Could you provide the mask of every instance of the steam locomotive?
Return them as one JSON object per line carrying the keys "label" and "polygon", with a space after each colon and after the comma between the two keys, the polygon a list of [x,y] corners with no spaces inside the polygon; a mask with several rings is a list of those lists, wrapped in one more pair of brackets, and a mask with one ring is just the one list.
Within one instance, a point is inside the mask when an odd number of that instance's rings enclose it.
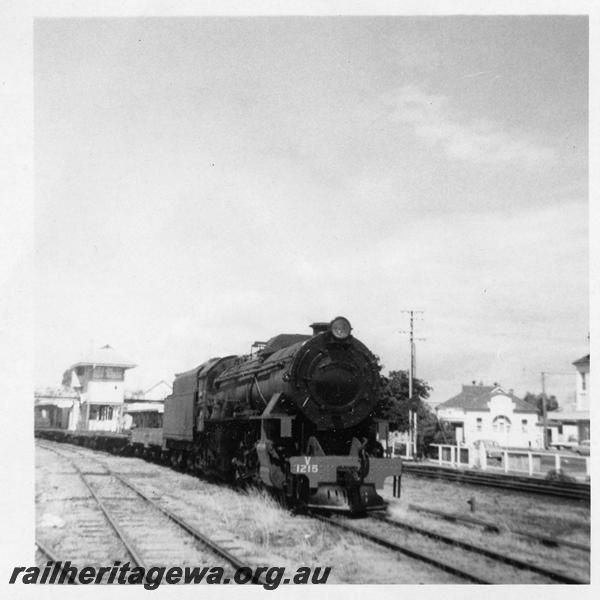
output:
{"label": "steam locomotive", "polygon": [[172,395],[165,400],[163,432],[163,452],[168,452],[173,466],[217,475],[230,482],[261,484],[281,495],[290,504],[304,507],[358,513],[385,508],[385,504],[379,493],[387,476],[401,476],[401,460],[385,458],[382,445],[376,439],[387,434],[387,423],[372,418],[379,396],[379,369],[376,358],[365,345],[351,335],[352,327],[345,317],[337,317],[329,323],[312,323],[313,335],[279,334],[263,344],[254,355],[214,358],[190,371],[176,375]]}
{"label": "steam locomotive", "polygon": [[373,417],[380,395],[380,379],[377,359],[364,344],[353,336],[351,324],[345,317],[337,317],[330,322],[312,323],[312,335],[280,334],[263,343],[255,343],[256,350],[248,355],[213,358],[193,369],[175,376],[172,394],[165,399],[162,427],[146,427],[141,422],[129,431],[114,433],[80,430],[36,430],[36,435],[120,453],[130,453],[171,464],[174,468],[217,478],[232,484],[265,486],[290,506],[360,514],[385,508],[386,504],[378,492],[388,477],[394,476],[394,493],[398,493],[402,464],[400,458],[386,458],[380,440],[387,439],[388,423]]}

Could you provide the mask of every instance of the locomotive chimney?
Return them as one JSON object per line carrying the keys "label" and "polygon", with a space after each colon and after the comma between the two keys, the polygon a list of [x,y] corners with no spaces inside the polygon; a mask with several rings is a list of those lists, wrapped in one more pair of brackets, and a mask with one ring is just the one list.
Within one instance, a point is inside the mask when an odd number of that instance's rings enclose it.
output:
{"label": "locomotive chimney", "polygon": [[323,322],[315,322],[310,325],[313,331],[313,335],[316,335],[323,332],[327,331],[329,327],[329,323]]}

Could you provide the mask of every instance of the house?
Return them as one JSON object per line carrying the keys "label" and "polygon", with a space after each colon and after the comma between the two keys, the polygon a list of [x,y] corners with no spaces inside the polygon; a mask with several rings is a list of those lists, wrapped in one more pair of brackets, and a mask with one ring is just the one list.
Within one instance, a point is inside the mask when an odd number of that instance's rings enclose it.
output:
{"label": "house", "polygon": [[163,380],[162,380],[152,386],[144,392],[144,398],[149,401],[164,401],[166,397],[172,394],[172,386]]}
{"label": "house", "polygon": [[512,390],[507,391],[499,385],[487,386],[473,382],[473,385],[463,385],[460,393],[437,406],[436,411],[439,420],[450,423],[454,429],[455,439],[458,444],[471,445],[478,439],[495,440],[503,447],[530,447],[537,448],[542,446],[541,430],[538,426],[538,416],[536,408],[514,395]]}

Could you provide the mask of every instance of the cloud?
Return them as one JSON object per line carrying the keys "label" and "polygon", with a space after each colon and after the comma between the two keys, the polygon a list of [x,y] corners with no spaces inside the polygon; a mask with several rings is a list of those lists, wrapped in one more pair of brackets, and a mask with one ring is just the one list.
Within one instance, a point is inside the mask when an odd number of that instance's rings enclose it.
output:
{"label": "cloud", "polygon": [[431,146],[439,146],[452,158],[479,164],[503,166],[519,165],[531,168],[552,164],[556,158],[553,150],[517,131],[509,131],[488,120],[472,120],[468,122],[462,122],[454,116],[447,97],[428,93],[415,86],[406,86],[394,92],[383,96],[383,103],[392,109],[390,116],[392,120],[409,126],[415,135]]}
{"label": "cloud", "polygon": [[[587,206],[580,200],[501,214],[495,212],[486,214],[424,217],[393,235],[361,245],[357,237],[357,251],[336,252],[331,248],[317,271],[311,256],[296,268],[294,275],[299,284],[295,289],[320,291],[302,296],[302,305],[313,307],[313,314],[342,313],[350,318],[360,338],[381,357],[387,370],[408,365],[408,343],[398,332],[407,328],[402,309],[410,307],[426,311],[417,327],[418,336],[427,339],[418,349],[419,374],[434,386],[433,399],[441,402],[460,390],[460,384],[476,379],[488,383],[498,381],[523,393],[537,388],[540,370],[570,371],[570,362],[584,352],[588,318],[587,293],[587,226],[583,217]],[[557,386],[552,392],[563,398],[570,392]]]}

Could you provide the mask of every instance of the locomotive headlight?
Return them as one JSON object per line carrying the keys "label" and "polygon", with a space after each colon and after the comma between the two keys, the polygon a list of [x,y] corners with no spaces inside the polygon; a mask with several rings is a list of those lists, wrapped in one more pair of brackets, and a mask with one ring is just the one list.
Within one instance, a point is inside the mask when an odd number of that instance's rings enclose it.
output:
{"label": "locomotive headlight", "polygon": [[331,322],[330,329],[332,334],[336,339],[343,340],[349,337],[352,328],[349,322],[346,318],[342,317],[337,317]]}

